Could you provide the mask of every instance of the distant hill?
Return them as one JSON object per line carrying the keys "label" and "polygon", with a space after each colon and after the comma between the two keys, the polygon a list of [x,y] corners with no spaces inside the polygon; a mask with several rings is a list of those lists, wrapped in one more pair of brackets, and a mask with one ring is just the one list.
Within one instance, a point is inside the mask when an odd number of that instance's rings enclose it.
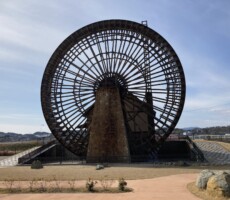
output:
{"label": "distant hill", "polygon": [[178,130],[181,130],[185,132],[187,132],[188,135],[221,135],[230,134],[230,126],[217,126],[215,127],[200,128],[196,127],[191,127],[180,129]]}
{"label": "distant hill", "polygon": [[198,127],[185,127],[187,128],[182,128],[182,130],[186,131],[190,131],[196,129],[201,129]]}
{"label": "distant hill", "polygon": [[[54,137],[51,133],[45,132],[37,132],[30,134],[21,134],[10,132],[6,133],[4,132],[0,132],[0,142],[11,142],[22,141],[41,140],[49,140],[54,138]],[[179,134],[179,135],[185,132],[188,134],[186,135],[221,135],[230,134],[230,126],[219,126],[217,127],[213,127],[203,128],[195,127],[177,128],[172,132],[175,134]]]}
{"label": "distant hill", "polygon": [[38,140],[40,139],[52,137],[52,134],[47,132],[36,132],[32,134],[22,134],[10,132],[6,133],[4,132],[0,132],[0,142],[8,142],[25,141]]}
{"label": "distant hill", "polygon": [[51,133],[45,132],[36,132],[32,134],[35,135],[35,136],[40,138],[41,137],[48,137],[52,134]]}

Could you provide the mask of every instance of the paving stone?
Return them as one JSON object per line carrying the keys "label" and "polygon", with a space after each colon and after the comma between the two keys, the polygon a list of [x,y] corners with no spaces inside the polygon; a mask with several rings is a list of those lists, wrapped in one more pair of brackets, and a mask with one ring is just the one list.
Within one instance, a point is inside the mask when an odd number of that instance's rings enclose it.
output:
{"label": "paving stone", "polygon": [[219,165],[223,165],[230,164],[230,152],[228,151],[219,144],[214,142],[207,142],[195,141],[195,143],[199,149],[203,152],[205,158],[210,164]]}
{"label": "paving stone", "polygon": [[15,155],[8,157],[0,161],[0,167],[5,167],[16,166],[18,163],[18,158],[19,158],[29,153],[30,153],[40,147],[34,147],[32,148],[27,150],[19,153]]}

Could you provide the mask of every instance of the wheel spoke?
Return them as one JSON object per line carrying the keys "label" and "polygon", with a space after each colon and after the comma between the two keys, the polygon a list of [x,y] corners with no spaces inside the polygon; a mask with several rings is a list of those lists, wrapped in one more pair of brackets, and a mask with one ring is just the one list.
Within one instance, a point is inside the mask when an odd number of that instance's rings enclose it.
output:
{"label": "wheel spoke", "polygon": [[[164,38],[144,25],[123,20],[108,20],[89,25],[75,32],[62,43],[53,54],[47,66],[43,77],[41,91],[41,97],[43,112],[50,129],[54,135],[64,146],[77,155],[86,156],[91,124],[89,115],[93,114],[97,91],[102,87],[115,87],[119,89],[124,114],[126,122],[126,127],[129,137],[138,137],[141,141],[134,139],[131,145],[131,152],[138,152],[138,148],[148,148],[154,151],[158,149],[162,143],[171,133],[178,121],[183,108],[185,97],[185,79],[182,66],[175,52]],[[146,123],[146,130],[141,126]],[[134,146],[139,143],[139,147]],[[135,127],[135,130],[129,131]]]}

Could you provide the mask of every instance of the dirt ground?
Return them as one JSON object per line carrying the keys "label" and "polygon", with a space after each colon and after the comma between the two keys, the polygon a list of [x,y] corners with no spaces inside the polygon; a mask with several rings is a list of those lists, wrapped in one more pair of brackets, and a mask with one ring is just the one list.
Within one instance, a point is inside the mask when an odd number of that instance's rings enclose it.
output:
{"label": "dirt ground", "polygon": [[23,181],[36,179],[53,180],[54,177],[59,180],[70,180],[74,179],[79,180],[86,180],[89,178],[95,179],[100,179],[106,176],[112,179],[124,178],[127,180],[143,179],[147,179],[165,176],[180,174],[185,174],[198,173],[204,169],[227,169],[230,167],[209,167],[205,166],[189,167],[154,167],[150,164],[143,165],[139,164],[134,164],[130,165],[114,165],[105,168],[101,170],[96,170],[96,165],[71,165],[65,166],[67,165],[55,166],[46,166],[42,169],[31,169],[30,166],[21,166],[4,168],[0,168],[0,181],[3,181],[7,179]]}
{"label": "dirt ground", "polygon": [[66,200],[64,199],[73,200],[79,199],[84,200],[141,200],[139,199],[148,200],[179,200],[177,199],[184,200],[199,200],[199,198],[189,192],[187,188],[187,184],[195,180],[197,174],[181,174],[177,175],[174,175],[150,179],[134,180],[130,180],[126,182],[128,182],[128,186],[132,188],[134,192],[120,193],[113,194],[99,193],[63,193],[29,194],[0,194],[0,200],[38,200],[42,199],[51,200]]}
{"label": "dirt ground", "polygon": [[[37,179],[52,180],[55,178],[68,187],[68,180],[76,180],[77,187],[82,186],[84,188],[86,181],[89,177],[95,180],[99,180],[104,177],[116,180],[122,177],[126,179],[129,187],[133,189],[133,192],[112,194],[100,193],[55,193],[33,194],[0,194],[0,199],[5,200],[39,200],[43,198],[47,200],[65,199],[72,200],[78,199],[85,200],[127,200],[137,200],[141,199],[148,200],[176,200],[181,199],[192,200],[205,199],[212,200],[212,198],[200,195],[196,190],[194,194],[195,188],[188,190],[187,185],[190,183],[195,181],[199,172],[204,169],[218,169],[220,170],[229,169],[229,166],[217,166],[213,167],[209,166],[183,167],[155,167],[150,164],[134,164],[130,165],[120,164],[115,164],[102,170],[96,170],[96,165],[76,165],[46,166],[42,169],[37,170],[29,168],[31,166],[16,167],[0,168],[0,185],[4,185],[4,180],[20,181],[20,184],[27,184],[21,181],[28,181]],[[118,185],[116,181],[114,185]]]}

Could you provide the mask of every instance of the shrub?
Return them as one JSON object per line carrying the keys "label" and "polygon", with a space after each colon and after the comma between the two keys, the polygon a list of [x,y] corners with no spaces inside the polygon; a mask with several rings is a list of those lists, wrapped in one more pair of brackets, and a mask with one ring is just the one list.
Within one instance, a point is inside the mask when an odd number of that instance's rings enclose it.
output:
{"label": "shrub", "polygon": [[16,188],[16,192],[21,192],[22,188],[21,187],[21,182],[19,181],[17,181]]}
{"label": "shrub", "polygon": [[29,181],[29,191],[32,192],[33,192],[33,190],[36,185],[36,179],[32,179],[34,180]]}
{"label": "shrub", "polygon": [[32,162],[31,169],[39,169],[43,168],[43,166],[41,162],[42,161],[36,160]]}
{"label": "shrub", "polygon": [[118,181],[118,188],[120,191],[124,191],[126,186],[127,186],[127,182],[123,179],[125,178],[120,178]]}
{"label": "shrub", "polygon": [[88,191],[93,192],[94,191],[94,187],[97,183],[97,181],[95,181],[89,178],[87,182],[86,183],[86,188]]}
{"label": "shrub", "polygon": [[74,179],[70,180],[68,182],[71,192],[72,191],[76,190],[75,189],[76,180]]}
{"label": "shrub", "polygon": [[47,184],[45,180],[42,179],[38,182],[39,186],[38,191],[41,192],[46,192],[47,190]]}
{"label": "shrub", "polygon": [[100,183],[102,187],[105,191],[109,189],[110,187],[111,189],[111,187],[114,182],[114,180],[113,179],[109,179],[107,176],[103,176],[105,177],[101,179],[100,182]]}
{"label": "shrub", "polygon": [[14,180],[6,180],[2,183],[6,186],[7,191],[11,192],[9,193],[13,192],[13,186],[15,182]]}
{"label": "shrub", "polygon": [[54,189],[53,187],[54,192],[61,192],[61,183],[54,175],[53,177],[53,181],[55,185]]}

